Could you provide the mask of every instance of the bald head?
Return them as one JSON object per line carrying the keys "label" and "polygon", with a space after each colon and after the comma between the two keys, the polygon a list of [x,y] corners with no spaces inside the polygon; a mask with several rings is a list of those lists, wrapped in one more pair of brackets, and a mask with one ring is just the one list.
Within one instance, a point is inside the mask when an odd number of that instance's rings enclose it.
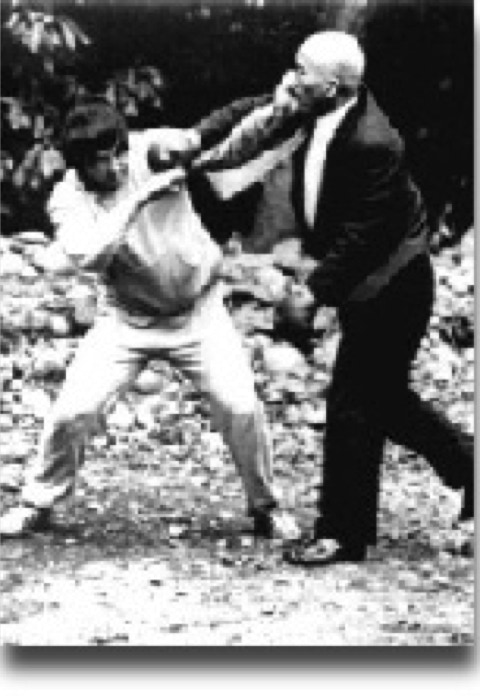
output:
{"label": "bald head", "polygon": [[303,64],[307,64],[312,71],[317,73],[322,77],[326,76],[336,80],[341,91],[352,94],[356,92],[362,81],[365,67],[365,56],[357,40],[353,35],[339,31],[324,31],[313,34],[305,40],[298,50],[297,56]]}
{"label": "bald head", "polygon": [[335,110],[350,102],[356,97],[363,80],[365,65],[365,56],[357,40],[353,35],[340,31],[322,31],[312,35],[305,40],[297,51],[295,62],[295,68],[286,72],[274,93],[275,99],[281,102],[283,97],[294,100],[300,112],[320,116]]}

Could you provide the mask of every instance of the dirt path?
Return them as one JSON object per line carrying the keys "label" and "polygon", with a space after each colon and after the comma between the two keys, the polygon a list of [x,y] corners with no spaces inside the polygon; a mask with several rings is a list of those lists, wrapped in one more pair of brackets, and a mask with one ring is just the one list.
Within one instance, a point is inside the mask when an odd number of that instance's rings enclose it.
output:
{"label": "dirt path", "polygon": [[[1,642],[19,645],[452,645],[473,643],[474,571],[472,530],[451,530],[461,502],[458,495],[443,488],[423,461],[392,445],[387,451],[380,502],[380,541],[367,562],[306,571],[284,565],[279,547],[266,543],[254,546],[239,481],[218,435],[211,431],[206,407],[175,374],[165,372],[163,386],[151,410],[141,411],[142,396],[132,396],[111,419],[108,434],[93,441],[72,504],[57,511],[55,531],[23,540],[1,543]],[[63,331],[68,329],[69,283],[36,275],[31,269],[25,277],[10,276],[4,289],[1,381],[4,387],[0,408],[2,460],[0,483],[4,489],[21,479],[23,469],[36,450],[43,412],[61,382],[60,376],[79,339]],[[258,384],[269,413],[275,444],[275,473],[286,507],[294,511],[305,530],[311,525],[320,477],[324,418],[324,393],[335,345],[335,334],[322,341],[315,363],[288,380],[274,378],[256,363]],[[462,247],[437,259],[439,298],[430,333],[419,356],[414,377],[423,397],[439,403],[451,418],[471,429],[473,422],[473,348],[471,344],[471,315],[473,304],[473,232]],[[244,300],[233,309],[240,330],[254,336],[269,321],[264,304]],[[2,492],[3,510],[14,502],[14,494]],[[233,283],[243,275],[232,273]]]}
{"label": "dirt path", "polygon": [[[225,501],[214,505],[209,498],[207,476],[195,490],[184,490],[180,468],[171,466],[161,474],[131,461],[118,474],[118,462],[96,462],[84,473],[84,494],[77,499],[73,520],[59,514],[56,531],[26,540],[2,544],[2,638],[5,643],[32,645],[441,645],[472,644],[474,608],[473,560],[460,554],[462,540],[472,542],[458,532],[455,545],[449,527],[458,503],[453,494],[444,494],[439,507],[435,498],[443,493],[427,471],[412,465],[402,469],[401,488],[394,497],[400,507],[392,510],[392,495],[384,495],[382,537],[378,548],[372,550],[369,562],[308,571],[289,567],[281,561],[281,549],[270,543],[254,545],[239,501],[233,507]],[[232,485],[219,471],[211,489]],[[396,485],[391,467],[385,478],[384,492]],[[402,512],[401,500],[410,502]],[[101,488],[108,477],[108,490]],[[129,485],[128,501],[124,485]]]}

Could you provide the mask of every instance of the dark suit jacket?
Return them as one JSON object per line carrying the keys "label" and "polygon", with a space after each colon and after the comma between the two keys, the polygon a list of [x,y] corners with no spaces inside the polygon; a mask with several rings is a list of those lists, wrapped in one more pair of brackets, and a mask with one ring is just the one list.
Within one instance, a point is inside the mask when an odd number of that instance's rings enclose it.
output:
{"label": "dark suit jacket", "polygon": [[308,139],[294,157],[293,200],[303,237],[305,251],[320,262],[307,283],[319,303],[334,306],[342,305],[358,285],[370,274],[383,266],[405,238],[425,234],[426,215],[420,194],[411,179],[405,165],[403,140],[379,108],[371,94],[363,87],[356,103],[347,114],[328,147],[313,229],[307,229],[304,216],[304,176],[305,156],[309,143]]}
{"label": "dark suit jacket", "polygon": [[[246,234],[252,227],[256,209],[262,195],[262,185],[257,183],[228,201],[220,201],[203,171],[193,171],[188,177],[188,185],[193,204],[204,225],[209,231],[211,235],[218,243],[222,244],[228,240],[234,230]],[[223,108],[214,111],[194,126],[201,137],[202,150],[206,151],[216,145],[228,135],[234,125],[253,109],[269,102],[270,94],[258,97],[248,97],[237,100]]]}
{"label": "dark suit jacket", "polygon": [[[295,155],[292,198],[306,252],[320,263],[307,281],[319,304],[339,306],[345,303],[351,294],[370,274],[383,266],[405,239],[425,235],[426,216],[422,199],[405,166],[403,140],[384,115],[367,89],[363,88],[355,105],[349,110],[328,147],[313,229],[307,227],[304,216],[304,175],[305,157],[309,144],[309,137]],[[224,137],[235,122],[255,107],[265,104],[271,95],[244,98],[212,114],[197,125],[204,146],[208,148]],[[313,132],[314,117],[302,125]],[[292,122],[286,127],[291,130]]]}

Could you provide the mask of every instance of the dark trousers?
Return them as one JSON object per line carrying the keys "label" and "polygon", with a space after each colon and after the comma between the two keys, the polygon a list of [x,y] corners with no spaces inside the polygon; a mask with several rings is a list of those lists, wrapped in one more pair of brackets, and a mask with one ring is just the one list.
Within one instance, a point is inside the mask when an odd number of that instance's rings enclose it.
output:
{"label": "dark trousers", "polygon": [[323,484],[319,502],[321,515],[318,524],[322,534],[334,536],[344,542],[362,545],[376,543],[380,466],[385,442],[387,438],[425,457],[445,484],[457,490],[473,480],[473,437],[462,432],[415,393],[409,386],[410,367],[429,322],[433,300],[433,272],[430,260],[422,255],[403,269],[375,299],[343,308],[339,313],[342,334],[327,400],[327,420],[323,469]]}

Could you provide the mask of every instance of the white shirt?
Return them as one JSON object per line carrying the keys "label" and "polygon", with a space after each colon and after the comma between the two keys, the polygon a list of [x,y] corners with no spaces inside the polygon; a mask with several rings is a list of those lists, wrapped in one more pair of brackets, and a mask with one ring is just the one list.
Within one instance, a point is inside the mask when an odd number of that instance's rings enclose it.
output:
{"label": "white shirt", "polygon": [[304,193],[304,204],[305,218],[309,226],[313,228],[319,192],[321,188],[328,146],[349,109],[357,102],[355,97],[341,107],[330,113],[317,119],[305,160]]}
{"label": "white shirt", "polygon": [[130,135],[129,162],[129,176],[125,186],[108,200],[103,200],[86,190],[74,171],[70,169],[53,191],[49,204],[49,214],[56,228],[56,238],[67,255],[81,268],[100,271],[107,283],[109,300],[117,307],[131,315],[164,315],[178,313],[189,307],[214,280],[220,267],[221,251],[204,228],[193,207],[187,187],[183,185],[163,195],[141,210],[129,227],[125,236],[120,239],[115,225],[108,226],[108,211],[130,191],[134,191],[151,174],[147,165],[146,151],[153,138],[158,141],[163,137],[162,129]]}

